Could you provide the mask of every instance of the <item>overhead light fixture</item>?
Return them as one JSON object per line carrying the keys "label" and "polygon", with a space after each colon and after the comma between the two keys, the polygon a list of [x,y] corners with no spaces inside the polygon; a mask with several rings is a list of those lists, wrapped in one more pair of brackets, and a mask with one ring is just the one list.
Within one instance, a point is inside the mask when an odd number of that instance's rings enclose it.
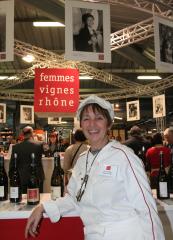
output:
{"label": "overhead light fixture", "polygon": [[8,78],[8,76],[0,76],[0,80],[4,80]]}
{"label": "overhead light fixture", "polygon": [[114,119],[120,120],[124,119],[121,117],[116,117],[115,115]]}
{"label": "overhead light fixture", "polygon": [[65,27],[65,25],[59,22],[33,22],[33,26],[38,27]]}
{"label": "overhead light fixture", "polygon": [[7,78],[9,79],[7,80],[14,80],[19,78],[16,76],[11,76]]}
{"label": "overhead light fixture", "polygon": [[58,123],[60,124],[67,124],[67,121],[62,121],[60,122]]}
{"label": "overhead light fixture", "polygon": [[119,104],[117,102],[114,106],[115,108],[119,108]]}
{"label": "overhead light fixture", "polygon": [[80,78],[78,79],[83,80],[89,80],[94,78],[91,76],[83,75],[78,77]]}
{"label": "overhead light fixture", "polygon": [[146,76],[148,75],[144,76],[140,75],[142,76],[137,76],[137,79],[142,80],[158,80],[163,79],[159,76],[154,75],[148,76],[150,75]]}
{"label": "overhead light fixture", "polygon": [[27,55],[21,58],[23,59],[23,60],[29,63],[33,62],[35,59],[36,58],[32,55]]}

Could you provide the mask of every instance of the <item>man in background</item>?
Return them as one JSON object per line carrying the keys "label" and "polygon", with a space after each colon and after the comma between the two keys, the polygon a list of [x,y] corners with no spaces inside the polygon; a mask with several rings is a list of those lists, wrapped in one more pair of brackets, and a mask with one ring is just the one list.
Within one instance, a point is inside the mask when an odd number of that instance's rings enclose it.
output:
{"label": "man in background", "polygon": [[172,149],[173,147],[173,126],[169,126],[171,127],[165,129],[164,134],[164,145]]}
{"label": "man in background", "polygon": [[17,155],[17,167],[19,172],[22,188],[22,193],[26,193],[27,191],[27,185],[30,177],[31,171],[30,173],[31,165],[31,154],[34,153],[35,155],[35,161],[36,165],[37,173],[40,183],[40,190],[41,194],[43,191],[44,171],[43,172],[42,159],[43,147],[41,143],[34,141],[33,136],[33,128],[29,126],[26,126],[23,130],[23,132],[24,140],[20,143],[15,144],[12,149],[12,151],[9,168],[9,176],[10,176],[13,170],[14,166],[14,153],[18,154]]}
{"label": "man in background", "polygon": [[132,149],[133,149],[133,150],[136,155],[140,155],[139,154],[142,150],[146,152],[147,149],[151,146],[150,142],[146,140],[142,134],[142,130],[137,126],[133,126],[130,130],[129,135],[130,135],[128,139],[122,144],[124,144]]}

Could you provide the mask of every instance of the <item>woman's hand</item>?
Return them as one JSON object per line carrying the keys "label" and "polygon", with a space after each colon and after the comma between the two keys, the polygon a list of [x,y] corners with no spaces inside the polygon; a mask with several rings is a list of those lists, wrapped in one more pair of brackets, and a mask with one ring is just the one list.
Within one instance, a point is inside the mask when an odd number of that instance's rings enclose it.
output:
{"label": "woman's hand", "polygon": [[38,227],[39,223],[43,216],[44,209],[42,204],[39,204],[33,211],[27,222],[27,224],[25,230],[25,238],[29,238],[28,237],[30,234],[33,238],[34,237],[38,234]]}

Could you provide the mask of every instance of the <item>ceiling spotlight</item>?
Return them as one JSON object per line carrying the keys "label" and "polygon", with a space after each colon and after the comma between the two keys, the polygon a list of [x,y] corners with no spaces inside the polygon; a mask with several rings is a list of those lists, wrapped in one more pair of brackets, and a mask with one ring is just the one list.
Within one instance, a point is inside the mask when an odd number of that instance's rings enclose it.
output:
{"label": "ceiling spotlight", "polygon": [[33,62],[35,59],[36,58],[32,55],[27,55],[21,58],[23,59],[23,60],[29,63]]}
{"label": "ceiling spotlight", "polygon": [[7,78],[9,79],[7,80],[14,80],[19,78],[16,76],[11,76]]}
{"label": "ceiling spotlight", "polygon": [[8,76],[0,76],[0,80],[4,80],[8,78]]}
{"label": "ceiling spotlight", "polygon": [[65,25],[59,22],[33,22],[33,26],[38,27],[65,27]]}
{"label": "ceiling spotlight", "polygon": [[124,119],[121,117],[116,117],[115,115],[114,119],[120,120]]}
{"label": "ceiling spotlight", "polygon": [[84,75],[83,75],[78,77],[80,78],[78,79],[83,80],[89,80],[94,78],[92,76]]}
{"label": "ceiling spotlight", "polygon": [[154,75],[152,76],[148,76],[150,75],[146,76],[148,75],[144,76],[140,75],[142,76],[137,76],[137,79],[142,80],[158,80],[163,79],[159,76]]}

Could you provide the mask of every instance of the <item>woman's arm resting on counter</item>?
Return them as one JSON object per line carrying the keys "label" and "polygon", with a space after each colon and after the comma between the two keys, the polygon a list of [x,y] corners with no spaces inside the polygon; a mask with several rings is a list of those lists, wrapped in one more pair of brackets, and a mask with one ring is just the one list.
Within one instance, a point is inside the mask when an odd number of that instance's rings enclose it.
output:
{"label": "woman's arm resting on counter", "polygon": [[27,224],[25,230],[25,238],[29,238],[28,237],[30,234],[33,238],[34,237],[38,234],[38,229],[39,223],[41,220],[43,216],[44,210],[43,205],[41,204],[39,204],[33,211],[27,222]]}

